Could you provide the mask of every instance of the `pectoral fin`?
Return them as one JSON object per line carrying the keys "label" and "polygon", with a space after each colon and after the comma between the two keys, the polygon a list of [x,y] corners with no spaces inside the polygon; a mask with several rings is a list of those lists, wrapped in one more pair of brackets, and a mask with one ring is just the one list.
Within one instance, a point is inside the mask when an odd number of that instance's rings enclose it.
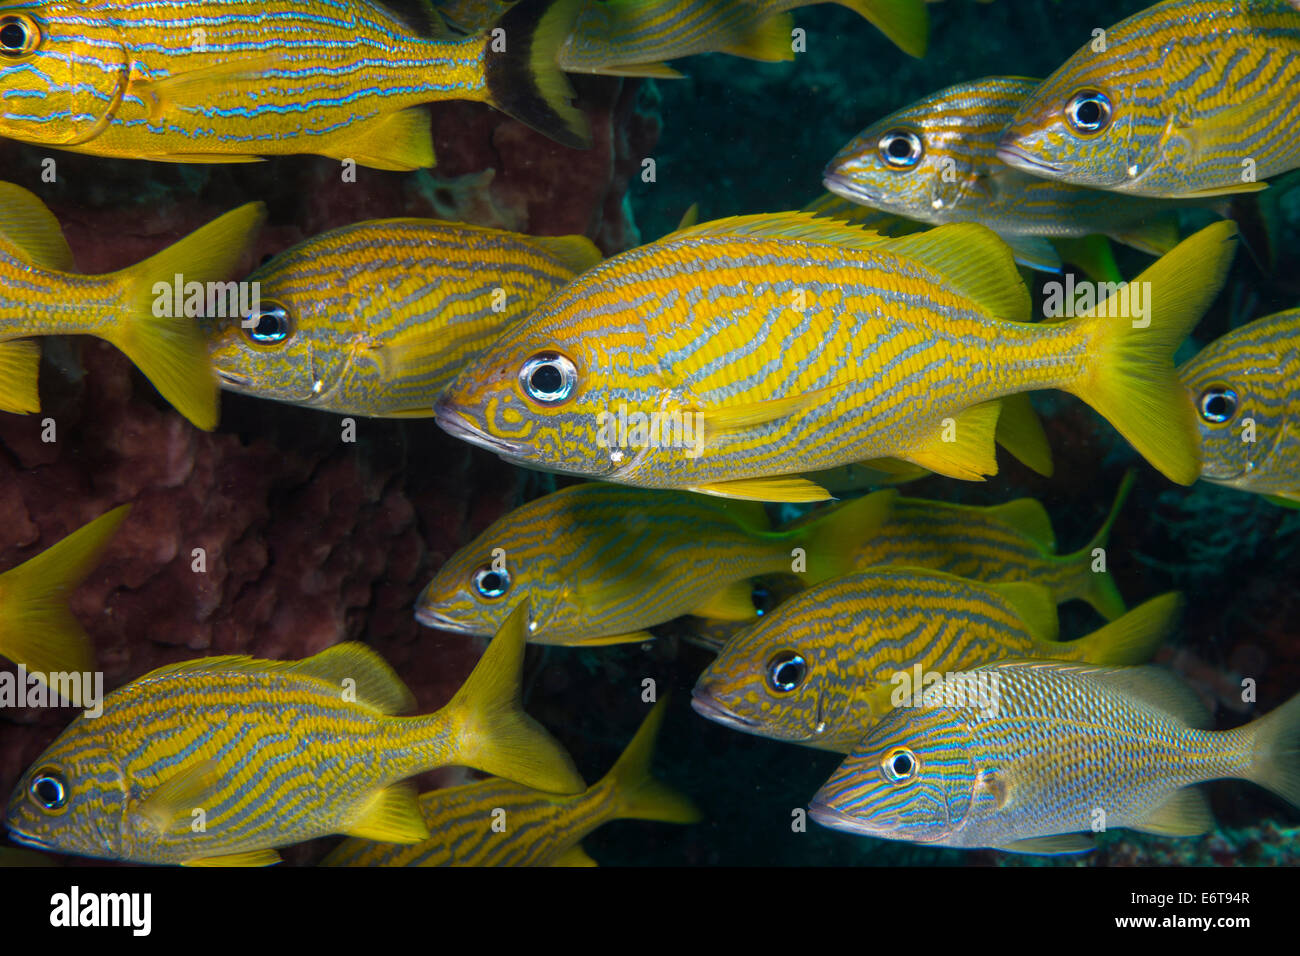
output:
{"label": "pectoral fin", "polygon": [[219,769],[215,761],[210,759],[201,761],[179,772],[158,786],[153,792],[139,807],[139,813],[157,833],[162,834],[167,832],[178,818],[184,818],[186,825],[194,809],[206,809],[210,796],[215,790],[220,778]]}

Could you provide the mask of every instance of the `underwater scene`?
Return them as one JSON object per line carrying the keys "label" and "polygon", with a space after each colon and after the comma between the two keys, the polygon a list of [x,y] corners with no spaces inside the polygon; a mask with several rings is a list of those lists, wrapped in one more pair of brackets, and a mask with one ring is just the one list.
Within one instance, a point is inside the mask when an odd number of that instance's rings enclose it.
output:
{"label": "underwater scene", "polygon": [[0,864],[15,866],[1274,866],[1300,863],[1300,190],[1300,7],[1291,0],[432,0],[0,0]]}

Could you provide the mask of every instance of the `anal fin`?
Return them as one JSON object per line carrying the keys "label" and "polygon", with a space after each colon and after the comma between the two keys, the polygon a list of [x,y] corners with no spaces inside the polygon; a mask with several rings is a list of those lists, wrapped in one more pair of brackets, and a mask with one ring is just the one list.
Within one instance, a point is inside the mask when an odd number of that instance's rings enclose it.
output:
{"label": "anal fin", "polygon": [[430,833],[421,813],[416,788],[412,782],[400,782],[377,792],[362,810],[358,818],[343,830],[347,835],[376,841],[403,844],[417,843],[429,838]]}
{"label": "anal fin", "polygon": [[967,408],[951,419],[935,427],[933,436],[929,441],[914,449],[906,456],[909,461],[942,475],[967,480],[981,480],[998,473],[994,440],[1001,411],[1001,400],[995,400]]}

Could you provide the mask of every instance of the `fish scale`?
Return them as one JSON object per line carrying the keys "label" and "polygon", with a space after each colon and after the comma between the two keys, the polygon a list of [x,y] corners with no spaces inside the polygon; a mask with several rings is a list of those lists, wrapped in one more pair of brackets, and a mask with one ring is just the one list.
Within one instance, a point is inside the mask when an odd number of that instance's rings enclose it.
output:
{"label": "fish scale", "polygon": [[[612,258],[575,279],[468,364],[438,402],[437,416],[444,429],[520,463],[649,487],[680,488],[758,500],[817,500],[828,495],[814,484],[780,478],[880,458],[901,459],[953,477],[976,478],[997,472],[991,445],[1002,398],[1045,387],[1072,391],[1099,409],[1166,474],[1185,484],[1194,478],[1186,460],[1171,468],[1162,456],[1195,457],[1193,426],[1169,367],[1152,365],[1164,349],[1172,351],[1221,280],[1227,249],[1212,244],[1235,233],[1231,223],[1208,227],[1171,252],[1139,278],[1154,287],[1176,282],[1147,328],[1099,312],[1051,325],[1028,325],[1029,300],[1008,248],[981,225],[958,224],[895,240],[801,214],[775,214],[706,223]],[[649,444],[605,449],[597,422],[619,411],[697,416],[706,436],[701,449]],[[527,394],[517,371],[550,355],[572,364],[573,389],[559,402],[543,402]],[[1141,415],[1117,399],[1130,372],[1145,395]],[[1186,257],[1199,255],[1212,269],[1192,268]],[[1167,417],[1162,427],[1149,417],[1152,407]]]}
{"label": "fish scale", "polygon": [[[1300,129],[1293,120],[1300,86],[1300,18],[1285,0],[1164,0],[1106,30],[1103,52],[1086,45],[1047,79],[1016,113],[1000,140],[1001,158],[1031,174],[1094,187],[1165,197],[1213,194],[1259,188],[1257,182],[1243,180],[1243,160],[1254,160],[1254,179],[1262,180],[1300,165]],[[1078,134],[1062,116],[1066,103],[1079,90],[1098,89],[1112,98],[1113,119],[1097,134]]]}
{"label": "fish scale", "polygon": [[[1055,605],[1047,589],[1023,582],[986,584],[923,568],[878,566],[824,583],[792,597],[752,626],[732,636],[698,680],[693,703],[701,714],[735,729],[846,753],[894,704],[894,694],[905,691],[917,667],[923,676],[954,673],[1011,657],[1046,657],[1102,663],[1139,663],[1147,660],[1178,614],[1180,600],[1174,593],[1156,598],[1082,640],[1059,642]],[[793,655],[802,660],[803,671],[790,687],[772,685],[778,662]]]}
{"label": "fish scale", "polygon": [[[0,88],[7,100],[28,104],[25,112],[9,111],[0,122],[0,133],[21,141],[104,156],[191,162],[241,162],[268,155],[311,153],[386,169],[412,169],[434,164],[428,116],[413,108],[436,100],[461,99],[493,103],[575,146],[585,138],[585,123],[564,101],[547,104],[526,70],[498,85],[493,76],[510,71],[508,53],[496,58],[483,34],[461,38],[423,37],[372,0],[311,0],[271,7],[260,0],[81,0],[60,5],[36,1],[0,6],[0,16],[20,17],[29,31],[39,26],[40,40],[29,53],[0,62]],[[547,0],[527,0],[501,22],[516,32],[518,48],[528,49],[535,29],[540,42],[558,43],[576,10],[575,0],[556,0],[553,16]]]}
{"label": "fish scale", "polygon": [[854,833],[956,847],[996,847],[1024,852],[1059,853],[1089,849],[1092,841],[1074,834],[1124,827],[1171,835],[1196,835],[1213,826],[1203,795],[1183,788],[1216,779],[1235,778],[1255,781],[1294,802],[1300,800],[1294,763],[1300,728],[1300,697],[1251,724],[1224,732],[1200,729],[1208,717],[1189,690],[1171,675],[1153,668],[1115,668],[1050,661],[1007,660],[964,673],[963,678],[984,680],[996,687],[995,705],[954,699],[895,709],[874,726],[813,800],[810,813],[818,822]]}

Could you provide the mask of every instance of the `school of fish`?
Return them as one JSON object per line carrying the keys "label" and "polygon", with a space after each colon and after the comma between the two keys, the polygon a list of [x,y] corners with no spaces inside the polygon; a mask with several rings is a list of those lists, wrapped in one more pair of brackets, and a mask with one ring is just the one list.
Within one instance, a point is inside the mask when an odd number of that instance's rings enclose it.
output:
{"label": "school of fish", "polygon": [[[825,195],[808,206],[694,222],[606,258],[587,235],[541,236],[430,218],[368,219],[302,239],[238,278],[268,213],[260,201],[238,207],[135,264],[104,275],[84,275],[44,197],[0,182],[0,415],[38,414],[46,341],[85,334],[113,344],[194,428],[219,429],[222,391],[353,417],[431,419],[446,433],[524,468],[576,478],[501,515],[443,561],[411,610],[430,629],[491,639],[473,671],[443,708],[419,716],[403,679],[368,645],[344,640],[300,661],[205,655],[138,674],[71,721],[21,776],[3,811],[9,840],[31,850],[143,864],[269,866],[292,844],[340,835],[323,866],[593,866],[582,840],[612,820],[698,824],[700,807],[652,771],[670,695],[644,696],[640,727],[607,774],[589,787],[561,743],[524,710],[526,644],[579,648],[654,641],[682,620],[715,656],[695,681],[690,708],[726,729],[844,755],[817,793],[796,795],[819,825],[874,840],[1037,854],[1086,853],[1111,828],[1190,838],[1214,827],[1201,782],[1249,780],[1300,808],[1300,687],[1261,686],[1262,717],[1218,731],[1186,683],[1151,660],[1178,631],[1185,598],[1172,590],[1129,605],[1106,560],[1111,535],[1135,482],[1223,485],[1285,508],[1300,508],[1300,307],[1243,321],[1177,365],[1174,358],[1228,283],[1240,237],[1278,178],[1300,166],[1300,10],[1288,0],[1162,0],[1095,34],[1045,79],[992,75],[946,87],[871,121],[824,166]],[[688,57],[715,52],[758,61],[796,60],[793,13],[821,0],[447,0],[410,15],[373,0],[22,0],[0,4],[0,138],[106,158],[220,165],[307,154],[408,175],[436,165],[428,102],[483,102],[574,150],[593,140],[566,74],[680,81]],[[1050,390],[1081,400],[1131,446],[1133,466],[1076,548],[1060,549],[1048,510],[1032,497],[978,505],[906,495],[897,485],[928,475],[979,483],[999,475],[998,448],[1050,481],[1054,454],[1030,393]],[[0,655],[57,698],[57,675],[95,670],[95,642],[68,603],[132,519],[126,500],[106,514],[69,516],[65,538],[0,573]],[[930,17],[923,0],[837,0],[911,58],[926,55]],[[257,288],[257,302],[216,311],[211,296],[160,308],[182,277],[210,286]],[[1040,311],[1023,267],[1094,290]],[[451,764],[486,776],[420,794],[413,778]],[[1073,602],[1097,620],[1082,633],[1065,633],[1057,606]],[[1125,274],[1109,240],[1154,258]]]}

